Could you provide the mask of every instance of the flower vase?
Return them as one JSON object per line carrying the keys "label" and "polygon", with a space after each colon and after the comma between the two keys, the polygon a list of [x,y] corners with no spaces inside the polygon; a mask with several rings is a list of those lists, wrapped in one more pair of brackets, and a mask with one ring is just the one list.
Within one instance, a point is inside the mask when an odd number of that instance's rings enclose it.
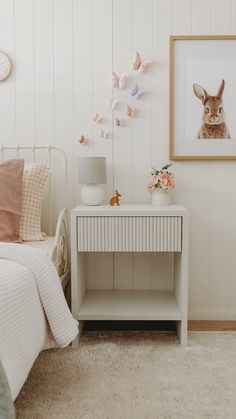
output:
{"label": "flower vase", "polygon": [[152,205],[155,206],[163,206],[170,205],[170,194],[168,190],[167,189],[155,188],[153,192],[152,190]]}

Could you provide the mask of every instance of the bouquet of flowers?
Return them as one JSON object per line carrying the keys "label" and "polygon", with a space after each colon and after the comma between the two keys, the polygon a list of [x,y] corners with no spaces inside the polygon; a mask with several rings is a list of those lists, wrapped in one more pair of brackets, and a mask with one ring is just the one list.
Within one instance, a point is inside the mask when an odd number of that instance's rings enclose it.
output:
{"label": "bouquet of flowers", "polygon": [[154,191],[156,187],[157,188],[165,190],[170,190],[174,188],[175,186],[174,177],[173,173],[169,170],[172,165],[168,164],[164,166],[159,170],[155,169],[157,168],[152,168],[151,176],[148,181],[147,187],[150,192]]}

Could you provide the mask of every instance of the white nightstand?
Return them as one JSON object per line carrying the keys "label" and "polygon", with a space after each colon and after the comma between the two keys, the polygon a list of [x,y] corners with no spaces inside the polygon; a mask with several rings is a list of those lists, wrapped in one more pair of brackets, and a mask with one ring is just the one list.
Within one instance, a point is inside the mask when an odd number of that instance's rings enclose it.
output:
{"label": "white nightstand", "polygon": [[[80,332],[84,320],[172,320],[176,321],[179,338],[182,345],[187,344],[187,294],[188,272],[188,211],[181,206],[173,205],[162,207],[156,207],[149,205],[123,205],[119,207],[101,206],[92,207],[86,206],[78,206],[71,211],[71,230],[72,300],[72,312],[75,318],[80,321]],[[173,279],[174,287],[172,291],[88,291],[86,285],[86,273],[85,264],[86,252],[174,252],[174,262]]]}

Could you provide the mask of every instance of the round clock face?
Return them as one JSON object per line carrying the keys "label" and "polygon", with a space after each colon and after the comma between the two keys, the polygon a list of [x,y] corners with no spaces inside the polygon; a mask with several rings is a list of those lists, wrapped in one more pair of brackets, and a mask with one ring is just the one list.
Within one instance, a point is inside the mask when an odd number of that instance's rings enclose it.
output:
{"label": "round clock face", "polygon": [[7,55],[0,51],[0,81],[2,81],[7,78],[11,70],[11,64],[10,60]]}

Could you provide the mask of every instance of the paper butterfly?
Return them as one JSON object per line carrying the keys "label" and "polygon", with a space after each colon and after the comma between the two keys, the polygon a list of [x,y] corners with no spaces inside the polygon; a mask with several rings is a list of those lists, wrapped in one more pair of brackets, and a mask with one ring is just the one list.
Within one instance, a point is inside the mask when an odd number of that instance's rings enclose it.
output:
{"label": "paper butterfly", "polygon": [[102,128],[101,130],[100,135],[101,138],[107,139],[109,135],[109,132],[105,132]]}
{"label": "paper butterfly", "polygon": [[79,141],[79,143],[84,145],[88,142],[88,138],[83,135],[81,135]]}
{"label": "paper butterfly", "polygon": [[140,54],[137,50],[136,52],[135,57],[133,64],[133,69],[136,70],[140,72],[144,72],[151,63],[152,62],[147,60],[142,62],[141,59]]}
{"label": "paper butterfly", "polygon": [[124,89],[125,87],[128,76],[128,74],[126,73],[119,77],[115,72],[112,72],[112,86],[115,88]]}
{"label": "paper butterfly", "polygon": [[139,84],[135,84],[135,85],[130,94],[130,95],[136,99],[140,97],[144,92],[145,91],[141,90],[139,86],[137,85]]}
{"label": "paper butterfly", "polygon": [[137,113],[137,109],[128,105],[127,106],[127,115],[132,118],[135,117],[136,113]]}
{"label": "paper butterfly", "polygon": [[96,123],[100,123],[102,119],[102,116],[98,113],[96,113],[93,119],[94,122]]}
{"label": "paper butterfly", "polygon": [[124,125],[124,120],[123,119],[115,118],[116,126],[121,127],[125,126]]}
{"label": "paper butterfly", "polygon": [[111,98],[109,98],[108,103],[108,107],[113,110],[114,110],[119,102],[118,100]]}

